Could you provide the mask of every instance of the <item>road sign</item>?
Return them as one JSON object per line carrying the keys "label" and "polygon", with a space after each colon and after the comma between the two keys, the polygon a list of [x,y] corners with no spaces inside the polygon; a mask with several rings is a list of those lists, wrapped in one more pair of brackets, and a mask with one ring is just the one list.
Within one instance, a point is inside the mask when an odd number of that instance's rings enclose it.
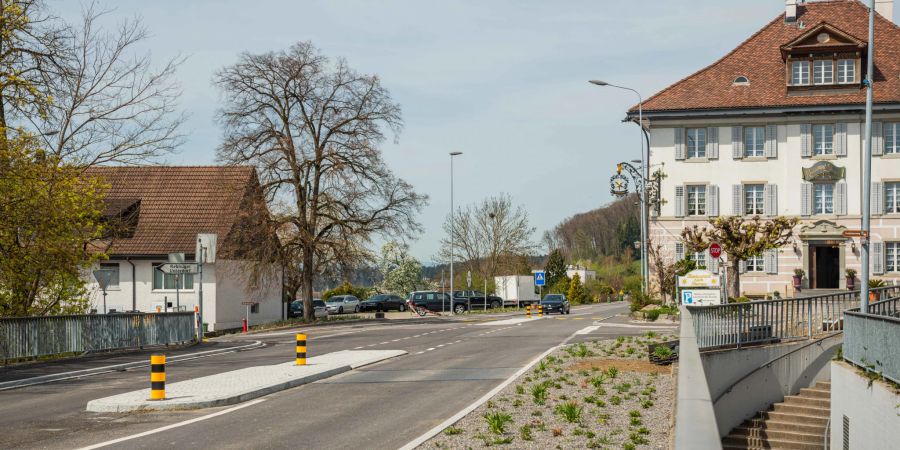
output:
{"label": "road sign", "polygon": [[720,287],[720,277],[708,271],[702,270],[694,270],[683,276],[678,276],[678,287]]}
{"label": "road sign", "polygon": [[545,284],[545,272],[543,271],[536,271],[534,274],[534,282],[535,286],[544,286]]}
{"label": "road sign", "polygon": [[867,237],[868,233],[863,230],[846,230],[842,232],[842,236],[845,237]]}
{"label": "road sign", "polygon": [[714,242],[710,245],[708,250],[710,255],[713,259],[719,259],[722,253],[722,249],[719,244]]}
{"label": "road sign", "polygon": [[256,304],[259,302],[249,301],[245,301],[240,303],[242,304],[240,305],[251,306]]}
{"label": "road sign", "polygon": [[108,269],[99,269],[93,271],[93,275],[102,291],[106,291],[110,281],[115,271]]}
{"label": "road sign", "polygon": [[682,304],[686,305],[697,306],[717,305],[721,304],[721,291],[717,289],[694,289],[690,290],[681,290],[682,298]]}
{"label": "road sign", "polygon": [[159,270],[167,274],[194,274],[199,273],[199,264],[195,263],[166,263],[159,266]]}
{"label": "road sign", "polygon": [[467,271],[466,282],[467,280],[467,286],[470,290],[471,289],[472,279],[471,271]]}

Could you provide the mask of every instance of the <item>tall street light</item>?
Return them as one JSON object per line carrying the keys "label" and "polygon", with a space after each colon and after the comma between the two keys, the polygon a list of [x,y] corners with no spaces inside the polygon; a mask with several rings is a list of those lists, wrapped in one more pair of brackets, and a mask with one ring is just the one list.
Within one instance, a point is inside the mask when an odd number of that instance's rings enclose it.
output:
{"label": "tall street light", "polygon": [[862,233],[860,250],[861,258],[860,312],[866,315],[868,306],[869,296],[870,220],[872,142],[873,77],[874,67],[874,26],[875,0],[871,0],[868,25],[868,49],[866,78],[864,82],[866,89],[865,122],[865,144],[863,156],[863,183],[862,214],[861,223]]}
{"label": "tall street light", "polygon": [[[649,293],[649,265],[647,259],[647,244],[648,234],[646,186],[639,193],[640,206],[641,234],[641,261],[642,289],[644,293]],[[639,102],[639,108],[638,123],[640,131],[639,137],[641,144],[641,175],[645,183],[649,178],[648,156],[649,148],[649,142],[647,143],[646,150],[644,145],[645,133],[643,128],[642,111],[642,97],[639,92],[634,89],[627,87],[615,85],[599,80],[590,80],[589,83],[599,86],[607,86],[630,91],[637,95]]]}
{"label": "tall street light", "polygon": [[453,197],[453,158],[462,154],[462,152],[457,151],[455,152],[450,152],[450,207],[450,253],[450,315],[454,314],[453,310],[454,290],[454,248],[455,230],[454,221],[455,219]]}

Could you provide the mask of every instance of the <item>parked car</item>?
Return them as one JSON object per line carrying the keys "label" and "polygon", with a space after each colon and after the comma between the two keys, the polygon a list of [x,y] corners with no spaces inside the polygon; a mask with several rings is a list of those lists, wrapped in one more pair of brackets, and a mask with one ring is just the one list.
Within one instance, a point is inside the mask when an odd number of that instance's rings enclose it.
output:
{"label": "parked car", "polygon": [[414,302],[416,306],[423,306],[430,311],[441,312],[447,312],[452,311],[457,314],[462,314],[470,309],[469,300],[464,298],[456,298],[451,302],[449,294],[436,291],[417,291],[410,294],[410,299]]}
{"label": "parked car", "polygon": [[543,308],[543,312],[546,314],[556,312],[560,314],[570,314],[570,303],[563,294],[547,294],[540,303]]}
{"label": "parked car", "polygon": [[325,301],[327,308],[328,314],[342,314],[346,312],[360,312],[360,302],[358,298],[352,295],[338,295],[331,297]]}
{"label": "parked car", "polygon": [[504,302],[502,298],[498,296],[489,294],[485,298],[485,294],[479,291],[469,290],[463,290],[461,291],[454,291],[454,297],[456,298],[469,300],[470,307],[473,309],[499,308],[503,306]]}
{"label": "parked car", "polygon": [[368,311],[384,311],[395,310],[402,312],[406,310],[406,300],[397,295],[389,294],[377,294],[361,302],[359,310],[363,312]]}
{"label": "parked car", "polygon": [[[327,316],[328,314],[327,308],[324,301],[317,298],[313,298],[314,318],[321,318]],[[302,300],[296,300],[291,303],[288,312],[288,318],[297,317],[303,317],[304,306]]]}

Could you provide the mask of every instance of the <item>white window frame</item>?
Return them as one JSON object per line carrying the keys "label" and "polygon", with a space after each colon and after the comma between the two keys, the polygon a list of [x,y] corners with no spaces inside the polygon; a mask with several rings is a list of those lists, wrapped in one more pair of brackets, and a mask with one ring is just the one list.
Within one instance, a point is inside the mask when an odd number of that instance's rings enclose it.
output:
{"label": "white window frame", "polygon": [[708,137],[706,128],[686,128],[685,132],[686,136],[686,159],[700,159],[707,158],[706,149],[706,145]]}
{"label": "white window frame", "polygon": [[765,126],[748,126],[744,128],[743,144],[744,146],[744,157],[765,157],[766,130]]}
{"label": "white window frame", "polygon": [[885,266],[885,272],[900,272],[900,241],[888,241],[884,242]]}
{"label": "white window frame", "polygon": [[119,263],[99,263],[99,269],[104,270],[109,270],[114,272],[114,275],[109,278],[106,290],[111,291],[120,290],[120,267]]}
{"label": "white window frame", "polygon": [[[708,209],[708,191],[706,185],[698,185],[685,185],[685,216],[706,216]],[[702,195],[702,202],[698,199]]]}
{"label": "white window frame", "polygon": [[744,215],[752,216],[756,215],[765,216],[765,184],[743,184],[743,191]]}
{"label": "white window frame", "polygon": [[816,85],[829,85],[834,84],[834,62],[831,60],[818,59],[813,61],[813,83]]}
{"label": "white window frame", "polygon": [[[194,276],[190,274],[184,274],[180,276],[180,284],[174,280],[179,280],[178,276],[174,274],[166,274],[161,272],[158,267],[165,263],[152,263],[152,269],[151,290],[154,292],[174,292],[178,290],[185,292],[193,292],[195,288],[195,283]],[[162,283],[160,287],[157,287],[157,272],[161,276],[159,279]],[[172,288],[167,288],[168,283],[167,280],[173,280],[171,283]],[[185,287],[188,283],[190,280],[190,287],[186,288]],[[178,284],[178,288],[174,287]]]}
{"label": "white window frame", "polygon": [[797,86],[810,85],[810,62],[807,60],[797,60],[792,62],[791,71],[791,85]]}
{"label": "white window frame", "polygon": [[[834,214],[834,203],[835,183],[814,183],[813,188],[813,200],[812,211],[813,215],[830,215]],[[821,200],[820,202],[820,189],[822,193]]]}
{"label": "white window frame", "polygon": [[812,124],[813,155],[817,156],[834,155],[834,140],[835,124]]}
{"label": "white window frame", "polygon": [[750,257],[745,260],[745,272],[765,272],[765,265],[764,258],[763,254],[759,254]]}
{"label": "white window frame", "polygon": [[900,213],[900,181],[883,182],[884,206],[884,214],[891,214]]}
{"label": "white window frame", "polygon": [[856,82],[856,59],[839,59],[837,62],[837,84],[851,84]]}
{"label": "white window frame", "polygon": [[900,154],[900,122],[896,122],[886,123],[888,122],[882,124],[882,135],[884,144],[883,149],[883,154]]}
{"label": "white window frame", "polygon": [[706,252],[700,251],[702,252],[695,252],[690,255],[691,259],[695,262],[696,269],[703,269],[703,270],[707,269],[707,263]]}

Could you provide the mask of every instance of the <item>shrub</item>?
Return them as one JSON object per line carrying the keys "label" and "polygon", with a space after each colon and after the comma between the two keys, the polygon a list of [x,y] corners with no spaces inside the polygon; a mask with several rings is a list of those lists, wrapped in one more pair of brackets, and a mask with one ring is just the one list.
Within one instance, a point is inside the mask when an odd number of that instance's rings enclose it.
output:
{"label": "shrub", "polygon": [[655,347],[653,352],[654,356],[655,356],[661,359],[668,359],[673,355],[673,351],[669,347],[665,345],[660,345]]}
{"label": "shrub", "polygon": [[571,423],[575,423],[580,421],[582,412],[582,408],[576,402],[572,401],[557,405],[556,410],[555,410],[557,414],[562,416],[567,422]]}
{"label": "shrub", "polygon": [[504,434],[506,425],[513,420],[510,414],[500,411],[485,414],[484,417],[488,424],[490,430],[495,434]]}
{"label": "shrub", "polygon": [[659,309],[656,309],[645,312],[645,318],[650,321],[655,321],[659,318],[660,314],[660,310]]}
{"label": "shrub", "polygon": [[545,403],[548,393],[549,383],[545,381],[532,386],[531,393],[533,400],[536,405],[542,405]]}

